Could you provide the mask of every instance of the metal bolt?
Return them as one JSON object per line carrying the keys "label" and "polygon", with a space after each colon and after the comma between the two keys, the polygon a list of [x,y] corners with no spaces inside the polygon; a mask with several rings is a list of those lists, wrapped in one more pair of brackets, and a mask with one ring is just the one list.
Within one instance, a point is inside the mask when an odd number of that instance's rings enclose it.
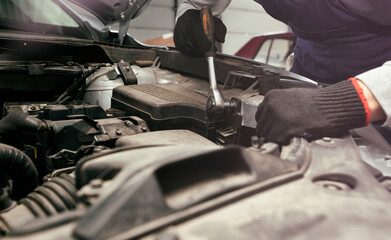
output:
{"label": "metal bolt", "polygon": [[125,14],[123,13],[121,13],[120,16],[122,20],[125,20]]}
{"label": "metal bolt", "polygon": [[210,97],[209,97],[207,101],[207,103],[206,107],[209,112],[213,112],[215,109],[216,104],[214,100],[214,98]]}
{"label": "metal bolt", "polygon": [[115,133],[118,135],[121,135],[122,133],[120,129],[116,129]]}
{"label": "metal bolt", "polygon": [[126,126],[131,126],[132,125],[131,121],[127,120],[124,122]]}
{"label": "metal bolt", "polygon": [[97,189],[102,187],[103,186],[103,182],[102,179],[94,179],[90,181],[90,184],[91,188]]}
{"label": "metal bolt", "polygon": [[252,147],[257,148],[261,147],[260,146],[259,138],[256,136],[252,136],[251,139],[251,143]]}
{"label": "metal bolt", "polygon": [[146,126],[141,126],[141,130],[145,132],[146,131],[148,130]]}
{"label": "metal bolt", "polygon": [[130,71],[130,67],[128,66],[126,66],[125,69],[126,71]]}
{"label": "metal bolt", "polygon": [[327,143],[330,143],[331,142],[331,138],[329,137],[323,137],[322,140]]}

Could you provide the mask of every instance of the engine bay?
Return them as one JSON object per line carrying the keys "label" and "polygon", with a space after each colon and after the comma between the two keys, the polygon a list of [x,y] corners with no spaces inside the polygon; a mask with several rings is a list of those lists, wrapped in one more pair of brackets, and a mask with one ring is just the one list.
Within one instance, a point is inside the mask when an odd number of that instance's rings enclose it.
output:
{"label": "engine bay", "polygon": [[[281,147],[272,143],[264,143],[256,137],[254,115],[265,94],[272,89],[298,87],[318,87],[314,82],[297,75],[260,63],[220,54],[216,59],[216,73],[219,86],[225,99],[232,104],[221,112],[208,111],[208,99],[211,95],[206,60],[202,58],[189,58],[172,49],[154,48],[128,48],[108,44],[86,43],[50,39],[46,41],[30,39],[3,40],[5,50],[0,56],[0,98],[2,117],[0,124],[0,156],[2,160],[0,206],[0,233],[11,238],[29,238],[38,232],[37,239],[54,238],[61,227],[70,238],[90,239],[127,238],[139,237],[176,222],[196,216],[249,195],[254,189],[245,188],[240,192],[233,191],[246,187],[256,187],[257,191],[301,178],[308,167],[311,151],[330,153],[329,146],[346,145],[357,159],[355,147],[349,140],[325,139],[311,145],[303,139],[294,139],[289,146]],[[335,186],[343,190],[354,189],[358,180],[348,174],[312,175],[318,185],[326,185],[334,181]],[[228,199],[218,198],[227,193],[232,193]],[[128,208],[134,209],[133,214],[128,214]],[[367,168],[359,165],[360,171]],[[156,223],[161,218],[164,222]],[[342,154],[337,151],[331,154]]]}
{"label": "engine bay", "polygon": [[[255,124],[254,114],[265,93],[271,89],[292,85],[315,87],[311,82],[299,81],[292,77],[280,82],[280,74],[263,68],[256,64],[245,64],[240,60],[221,57],[218,61],[216,69],[218,82],[225,98],[234,103],[222,113],[211,113],[207,108],[207,102],[210,91],[205,60],[201,58],[188,58],[172,50],[128,49],[119,47],[94,45],[85,47],[62,44],[20,41],[23,46],[31,46],[21,50],[16,42],[9,43],[9,49],[17,49],[3,54],[1,64],[1,112],[6,126],[1,141],[7,144],[20,148],[43,166],[47,173],[56,169],[73,165],[79,159],[70,159],[79,154],[87,146],[94,145],[112,148],[120,137],[153,131],[184,129],[194,132],[219,145],[235,144],[247,147],[251,145],[251,136],[256,135],[254,130]],[[24,113],[37,124],[29,129],[22,127],[28,123],[17,122]],[[46,45],[39,47],[54,51],[37,54],[37,45]],[[16,129],[20,136],[16,137],[14,133]],[[18,125],[13,127],[7,125]]]}

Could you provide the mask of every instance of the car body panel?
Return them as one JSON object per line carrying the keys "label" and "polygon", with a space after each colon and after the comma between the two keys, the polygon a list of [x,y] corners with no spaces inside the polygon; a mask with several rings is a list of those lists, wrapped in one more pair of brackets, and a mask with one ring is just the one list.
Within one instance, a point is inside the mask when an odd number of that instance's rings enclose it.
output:
{"label": "car body panel", "polygon": [[[240,49],[235,53],[235,56],[238,56],[251,59],[275,66],[284,68],[286,59],[292,53],[296,42],[296,38],[292,32],[283,32],[279,33],[271,33],[259,35],[252,38]],[[278,43],[277,41],[282,41]]]}

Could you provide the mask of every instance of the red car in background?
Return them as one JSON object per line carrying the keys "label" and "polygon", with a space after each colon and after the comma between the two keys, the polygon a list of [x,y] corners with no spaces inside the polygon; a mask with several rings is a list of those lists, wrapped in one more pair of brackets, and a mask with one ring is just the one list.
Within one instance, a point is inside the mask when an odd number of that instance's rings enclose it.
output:
{"label": "red car in background", "polygon": [[247,42],[234,56],[238,56],[251,59],[278,67],[285,68],[286,62],[291,53],[293,53],[296,42],[296,38],[292,32],[282,32],[278,33],[272,33],[259,35],[254,37]]}

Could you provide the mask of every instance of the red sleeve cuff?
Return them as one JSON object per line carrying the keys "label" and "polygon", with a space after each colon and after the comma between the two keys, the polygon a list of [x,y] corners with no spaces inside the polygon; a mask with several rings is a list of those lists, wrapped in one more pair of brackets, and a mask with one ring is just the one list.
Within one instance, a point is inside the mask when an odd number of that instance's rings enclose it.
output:
{"label": "red sleeve cuff", "polygon": [[365,98],[363,90],[357,81],[359,80],[355,78],[351,78],[349,79],[348,79],[352,84],[357,92],[364,107],[366,114],[365,126],[367,126],[369,124],[370,118],[370,111],[368,103],[366,97]]}

